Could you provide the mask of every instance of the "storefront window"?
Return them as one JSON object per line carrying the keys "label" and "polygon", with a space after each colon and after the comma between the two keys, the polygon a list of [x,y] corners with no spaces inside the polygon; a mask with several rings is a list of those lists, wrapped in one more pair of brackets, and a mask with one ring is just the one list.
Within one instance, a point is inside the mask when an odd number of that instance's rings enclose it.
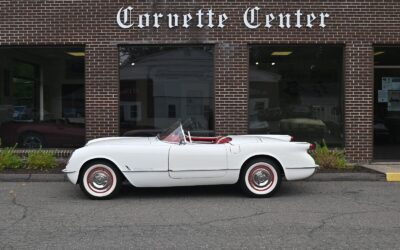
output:
{"label": "storefront window", "polygon": [[80,48],[2,48],[0,52],[0,135],[2,148],[15,146],[23,148],[65,148],[82,146],[85,142],[84,81],[84,50]]}
{"label": "storefront window", "polygon": [[293,136],[296,141],[320,142],[324,140],[327,144],[335,146],[343,146],[343,117],[342,110],[343,97],[342,46],[286,46],[264,45],[255,45],[250,47],[249,88],[249,134],[288,134]]}
{"label": "storefront window", "polygon": [[185,120],[190,119],[190,125],[191,133],[195,135],[209,135],[214,133],[214,109],[213,50],[213,46],[148,46],[134,45],[132,46],[121,46],[119,51],[120,55],[120,134],[127,136],[153,136],[168,127],[178,119]]}

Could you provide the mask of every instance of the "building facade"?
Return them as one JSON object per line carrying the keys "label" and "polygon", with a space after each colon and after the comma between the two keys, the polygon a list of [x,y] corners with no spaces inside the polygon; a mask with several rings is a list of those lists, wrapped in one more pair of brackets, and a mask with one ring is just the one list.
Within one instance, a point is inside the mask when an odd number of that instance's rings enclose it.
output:
{"label": "building facade", "polygon": [[295,140],[324,141],[329,145],[345,148],[347,160],[354,162],[365,162],[377,159],[396,159],[400,138],[400,59],[400,2],[395,0],[342,0],[322,1],[318,0],[298,1],[293,0],[225,1],[150,1],[143,0],[115,1],[82,0],[66,1],[0,1],[0,123],[0,131],[3,147],[18,143],[18,147],[76,147],[93,138],[108,136],[153,134],[175,120],[191,118],[192,130],[205,134],[287,133],[293,135]]}

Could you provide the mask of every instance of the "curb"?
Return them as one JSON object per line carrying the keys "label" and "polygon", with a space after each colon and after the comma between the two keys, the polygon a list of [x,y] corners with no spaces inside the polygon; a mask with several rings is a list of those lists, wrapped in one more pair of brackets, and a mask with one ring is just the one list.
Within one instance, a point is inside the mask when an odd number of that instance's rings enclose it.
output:
{"label": "curb", "polygon": [[327,181],[386,181],[386,178],[384,174],[380,173],[373,173],[359,172],[357,173],[317,173],[308,179],[305,180],[308,181],[322,181],[320,182]]}
{"label": "curb", "polygon": [[386,180],[389,182],[400,182],[400,173],[396,172],[397,173],[393,173],[389,172],[390,173],[386,173]]}
{"label": "curb", "polygon": [[0,174],[0,182],[63,182],[67,181],[66,175],[62,174]]}
{"label": "curb", "polygon": [[[358,173],[317,173],[313,176],[308,179],[302,181],[320,182],[331,181],[386,181],[385,175],[380,173],[368,173],[360,172]],[[66,176],[63,174],[0,174],[0,182],[64,182],[68,181]]]}
{"label": "curb", "polygon": [[376,163],[362,165],[362,167],[375,171],[382,174],[386,176],[386,181],[391,182],[400,182],[400,170],[399,163],[397,162],[374,162]]}

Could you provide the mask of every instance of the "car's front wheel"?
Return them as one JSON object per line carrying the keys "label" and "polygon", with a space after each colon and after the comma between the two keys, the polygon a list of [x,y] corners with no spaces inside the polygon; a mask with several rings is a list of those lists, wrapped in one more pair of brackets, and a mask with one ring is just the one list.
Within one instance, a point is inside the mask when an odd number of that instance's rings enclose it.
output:
{"label": "car's front wheel", "polygon": [[80,176],[79,185],[82,190],[89,198],[94,199],[107,199],[111,198],[116,195],[119,191],[121,184],[122,178],[120,173],[115,166],[107,162],[100,161],[96,161],[89,164],[85,166]]}
{"label": "car's front wheel", "polygon": [[280,169],[277,163],[269,159],[260,158],[251,160],[244,165],[241,173],[240,180],[240,184],[244,193],[252,197],[259,197],[259,198],[272,196],[277,190],[280,186],[282,178]]}

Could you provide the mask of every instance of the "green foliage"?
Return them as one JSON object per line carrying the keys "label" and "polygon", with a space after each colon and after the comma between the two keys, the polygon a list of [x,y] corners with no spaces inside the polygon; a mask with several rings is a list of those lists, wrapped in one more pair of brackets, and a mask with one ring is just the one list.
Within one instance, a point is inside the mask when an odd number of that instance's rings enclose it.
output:
{"label": "green foliage", "polygon": [[0,156],[0,171],[4,169],[5,168],[14,168],[12,169],[20,168],[22,165],[22,161],[20,157],[19,156],[15,154],[14,150],[16,146],[15,146],[11,148],[10,147],[1,149]]}
{"label": "green foliage", "polygon": [[316,162],[321,168],[326,169],[344,169],[348,168],[345,158],[344,151],[335,149],[332,150],[328,148],[324,140],[321,144],[316,143],[316,147],[312,154]]}
{"label": "green foliage", "polygon": [[26,168],[29,169],[38,169],[42,170],[47,169],[51,169],[57,166],[56,159],[53,153],[44,151],[40,149],[29,152],[26,161]]}

